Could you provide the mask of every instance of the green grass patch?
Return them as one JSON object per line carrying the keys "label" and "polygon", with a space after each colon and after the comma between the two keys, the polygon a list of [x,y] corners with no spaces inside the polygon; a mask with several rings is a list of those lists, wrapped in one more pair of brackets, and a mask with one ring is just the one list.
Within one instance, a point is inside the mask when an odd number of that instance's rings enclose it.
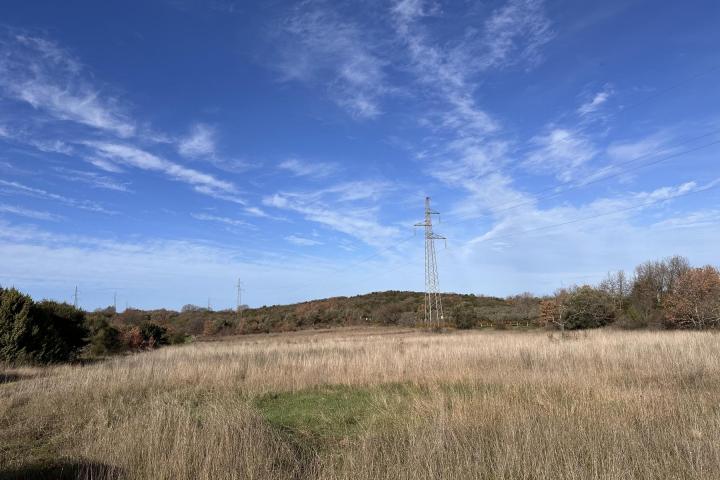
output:
{"label": "green grass patch", "polygon": [[319,387],[307,390],[267,394],[255,399],[254,403],[266,420],[272,425],[295,437],[311,443],[319,447],[340,441],[344,438],[352,437],[360,433],[362,429],[390,414],[397,415],[417,387],[399,384],[377,387],[353,387],[336,385]]}

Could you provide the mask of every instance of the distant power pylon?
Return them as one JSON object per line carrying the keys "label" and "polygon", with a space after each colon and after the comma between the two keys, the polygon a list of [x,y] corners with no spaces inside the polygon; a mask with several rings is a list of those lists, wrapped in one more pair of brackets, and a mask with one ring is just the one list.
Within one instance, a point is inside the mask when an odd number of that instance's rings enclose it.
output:
{"label": "distant power pylon", "polygon": [[242,293],[243,289],[241,280],[238,277],[237,288],[237,300],[236,304],[237,310],[236,309],[238,320],[238,325],[240,325],[242,321]]}
{"label": "distant power pylon", "polygon": [[76,285],[75,288],[73,297],[74,299],[73,305],[76,309],[78,306],[78,288]]}
{"label": "distant power pylon", "polygon": [[425,197],[425,219],[424,223],[418,223],[413,226],[425,228],[425,286],[424,321],[426,326],[435,328],[440,327],[444,319],[441,296],[439,292],[439,284],[435,246],[434,241],[441,239],[445,240],[447,238],[433,232],[432,219],[432,215],[439,215],[439,213],[432,210],[430,206],[430,197]]}

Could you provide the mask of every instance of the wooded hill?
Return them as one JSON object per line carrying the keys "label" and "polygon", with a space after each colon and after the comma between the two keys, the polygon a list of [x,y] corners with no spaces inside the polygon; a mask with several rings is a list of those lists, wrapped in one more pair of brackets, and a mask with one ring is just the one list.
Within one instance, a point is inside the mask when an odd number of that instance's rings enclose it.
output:
{"label": "wooded hill", "polygon": [[[166,327],[170,332],[179,332],[189,335],[209,335],[291,331],[299,329],[352,325],[415,325],[417,321],[423,319],[423,293],[404,291],[385,291],[349,297],[336,297],[293,304],[243,309],[241,314],[233,310],[214,311],[188,304],[179,312],[167,310],[145,311],[130,309],[115,316],[111,308],[95,313],[114,317],[112,322],[122,325],[138,325],[153,323]],[[505,299],[472,295],[442,294],[446,322],[454,327],[467,328],[481,325],[532,324],[537,318],[539,300],[527,294]]]}

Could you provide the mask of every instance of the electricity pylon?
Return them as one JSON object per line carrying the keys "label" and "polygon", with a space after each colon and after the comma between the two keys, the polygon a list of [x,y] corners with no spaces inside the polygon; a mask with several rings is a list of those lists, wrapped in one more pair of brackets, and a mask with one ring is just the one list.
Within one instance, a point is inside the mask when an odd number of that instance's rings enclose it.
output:
{"label": "electricity pylon", "polygon": [[241,325],[242,323],[242,297],[243,285],[240,279],[238,279],[237,286],[237,294],[236,311],[238,319],[238,324]]}
{"label": "electricity pylon", "polygon": [[440,327],[444,320],[441,296],[438,289],[439,285],[436,255],[434,241],[440,239],[444,240],[447,238],[433,232],[432,219],[432,215],[439,215],[439,213],[432,210],[430,206],[430,197],[425,197],[425,219],[424,223],[418,223],[413,226],[425,228],[425,286],[424,321],[426,326],[436,328]]}

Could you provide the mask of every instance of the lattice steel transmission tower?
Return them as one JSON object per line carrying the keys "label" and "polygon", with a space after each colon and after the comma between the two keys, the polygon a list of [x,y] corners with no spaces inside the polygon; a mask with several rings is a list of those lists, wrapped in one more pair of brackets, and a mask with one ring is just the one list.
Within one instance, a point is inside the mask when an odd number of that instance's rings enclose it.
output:
{"label": "lattice steel transmission tower", "polygon": [[439,215],[439,212],[433,211],[430,206],[430,197],[425,197],[425,219],[424,223],[418,223],[413,226],[418,227],[424,227],[425,231],[425,286],[424,321],[426,326],[435,328],[440,327],[444,320],[441,295],[438,289],[439,285],[436,255],[435,248],[435,240],[446,240],[446,237],[434,233],[432,223],[432,215]]}

